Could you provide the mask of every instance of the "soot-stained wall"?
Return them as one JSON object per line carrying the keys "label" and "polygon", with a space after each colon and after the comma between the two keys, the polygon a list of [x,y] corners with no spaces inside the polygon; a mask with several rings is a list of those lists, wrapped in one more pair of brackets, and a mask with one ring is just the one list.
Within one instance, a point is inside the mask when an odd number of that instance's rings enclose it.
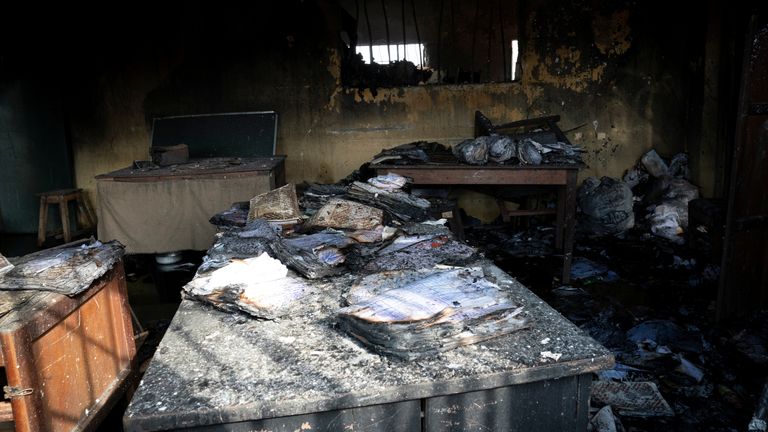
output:
{"label": "soot-stained wall", "polygon": [[702,127],[691,104],[700,98],[706,23],[687,12],[659,12],[660,2],[527,1],[519,4],[522,75],[520,82],[406,87],[376,90],[344,88],[341,84],[342,13],[340,7],[332,1],[288,1],[247,6],[205,6],[189,2],[183,8],[130,15],[116,30],[129,29],[127,33],[110,32],[98,46],[81,46],[68,54],[72,67],[67,85],[77,185],[93,193],[96,175],[147,158],[152,117],[204,113],[273,110],[279,113],[277,153],[287,155],[287,180],[330,182],[341,179],[384,148],[419,140],[453,144],[473,135],[473,111],[480,110],[497,123],[558,113],[572,143],[584,147],[587,166],[580,176],[620,176],[645,152],[654,147],[664,156],[697,148],[689,133]]}

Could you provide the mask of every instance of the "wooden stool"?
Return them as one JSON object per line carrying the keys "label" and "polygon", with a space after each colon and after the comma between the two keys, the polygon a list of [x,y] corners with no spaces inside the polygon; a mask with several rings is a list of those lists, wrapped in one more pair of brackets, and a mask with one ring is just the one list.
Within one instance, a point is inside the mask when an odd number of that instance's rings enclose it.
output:
{"label": "wooden stool", "polygon": [[[47,224],[48,208],[49,204],[58,204],[61,217],[64,241],[67,243],[71,241],[72,234],[70,230],[68,202],[75,200],[78,211],[81,212],[88,224],[86,230],[96,226],[95,218],[82,193],[82,189],[63,189],[61,190],[50,191],[37,194],[40,198],[39,222],[37,243],[38,247],[42,246],[47,237]],[[76,213],[76,227],[78,220]]]}

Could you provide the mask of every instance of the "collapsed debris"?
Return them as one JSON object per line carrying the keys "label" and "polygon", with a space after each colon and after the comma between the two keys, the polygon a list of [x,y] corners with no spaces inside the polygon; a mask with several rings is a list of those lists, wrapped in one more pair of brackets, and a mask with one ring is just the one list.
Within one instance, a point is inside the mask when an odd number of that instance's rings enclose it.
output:
{"label": "collapsed debris", "polygon": [[[219,227],[219,233],[193,280],[183,287],[185,297],[209,303],[222,310],[243,312],[262,319],[276,319],[298,311],[317,280],[353,270],[369,283],[365,300],[361,282],[346,299],[355,301],[337,315],[343,327],[351,334],[379,352],[410,359],[493,338],[525,327],[521,308],[497,286],[484,278],[480,269],[455,268],[448,270],[439,266],[468,264],[477,259],[477,250],[456,240],[444,225],[447,220],[429,221],[432,202],[404,191],[408,179],[394,173],[335,185],[309,185],[303,188],[301,199],[292,184],[256,197],[249,201],[247,222],[242,222],[245,206],[238,203],[210,220]],[[382,271],[410,272],[410,276],[397,278],[383,275]],[[401,282],[384,290],[380,278]],[[295,222],[289,227],[283,222],[287,219]]]}
{"label": "collapsed debris", "polygon": [[[619,235],[634,227],[638,221],[647,221],[649,231],[653,234],[679,244],[685,243],[684,234],[688,228],[689,203],[699,197],[699,189],[687,180],[688,170],[687,165],[688,157],[683,153],[674,156],[668,165],[653,149],[643,155],[636,167],[627,170],[622,181],[605,176],[599,181],[593,177],[587,178],[580,187],[578,193],[578,203],[580,211],[579,229],[598,235]],[[642,208],[635,207],[634,202],[642,203]]]}

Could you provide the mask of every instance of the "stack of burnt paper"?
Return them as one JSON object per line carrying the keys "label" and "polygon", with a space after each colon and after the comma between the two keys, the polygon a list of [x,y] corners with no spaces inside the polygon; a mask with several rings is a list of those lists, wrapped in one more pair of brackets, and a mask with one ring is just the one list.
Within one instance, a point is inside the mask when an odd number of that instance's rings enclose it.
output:
{"label": "stack of burnt paper", "polygon": [[394,239],[391,243],[376,251],[374,256],[362,267],[367,271],[382,271],[402,269],[413,269],[430,268],[438,264],[463,265],[476,257],[477,249],[455,240],[452,236],[443,234],[418,234],[416,235],[402,235]]}
{"label": "stack of burnt paper", "polygon": [[219,227],[221,231],[216,234],[216,241],[208,250],[197,273],[204,273],[225,266],[233,259],[243,259],[257,256],[270,249],[270,244],[278,240],[278,235],[273,227],[264,219],[256,219],[240,227]]}
{"label": "stack of burnt paper", "polygon": [[423,141],[418,141],[413,143],[403,144],[393,148],[383,150],[372,159],[370,163],[375,164],[383,163],[392,164],[416,164],[430,162],[430,154],[443,153],[447,153],[448,149],[440,143]]}
{"label": "stack of burnt paper", "polygon": [[231,208],[218,213],[213,216],[209,219],[210,223],[220,228],[225,227],[243,227],[247,222],[250,203],[246,201],[244,202],[236,202],[232,204]]}
{"label": "stack of burnt paper", "polygon": [[[428,210],[431,204],[428,200],[411,195],[397,188],[390,187],[393,181],[391,177],[379,176],[368,181],[368,183],[359,182],[355,182],[349,187],[348,196],[352,199],[382,209],[389,215],[391,219],[405,222],[410,221],[422,221],[428,218]],[[387,180],[381,180],[380,177],[384,177]]]}
{"label": "stack of burnt paper", "polygon": [[124,256],[124,246],[117,241],[103,242],[92,240],[86,243],[65,247],[47,249],[21,257],[12,268],[0,276],[0,290],[43,290],[73,296],[89,288],[92,282],[106,273]]}
{"label": "stack of burnt paper", "polygon": [[313,215],[333,198],[344,198],[347,192],[348,186],[341,184],[310,184],[308,185],[303,185],[299,200],[299,205],[306,215]]}
{"label": "stack of burnt paper", "polygon": [[344,269],[339,266],[345,262],[345,256],[342,249],[356,242],[342,232],[331,230],[326,230],[318,233],[281,239],[270,244],[271,252],[286,265],[296,270],[307,278],[313,279],[320,278],[340,273]]}
{"label": "stack of burnt paper", "polygon": [[481,269],[459,268],[441,271],[384,272],[366,276],[351,291],[347,297],[350,305],[338,311],[338,317],[343,330],[374,350],[409,360],[422,358],[460,346],[476,343],[511,333],[526,326],[526,320],[523,315],[523,307],[510,298],[499,286],[484,278]]}
{"label": "stack of burnt paper", "polygon": [[279,261],[264,253],[257,257],[232,260],[224,266],[204,275],[199,274],[184,287],[184,295],[189,298],[194,298],[211,304],[221,309],[230,311],[239,310],[257,317],[270,319],[288,315],[301,304],[297,301],[307,295],[310,289],[301,278],[289,274],[288,269]]}

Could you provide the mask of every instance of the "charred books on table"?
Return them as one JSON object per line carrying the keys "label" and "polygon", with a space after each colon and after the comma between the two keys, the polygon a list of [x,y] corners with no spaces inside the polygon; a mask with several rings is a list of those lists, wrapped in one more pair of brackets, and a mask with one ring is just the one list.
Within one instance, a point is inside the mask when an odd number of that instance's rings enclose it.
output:
{"label": "charred books on table", "polygon": [[251,199],[249,208],[248,221],[260,218],[281,221],[298,219],[301,215],[298,204],[295,185],[290,183],[284,186],[256,196]]}
{"label": "charred books on table", "polygon": [[[389,272],[373,274],[364,278],[352,290],[348,298],[353,304],[338,311],[341,328],[364,344],[380,352],[409,360],[419,359],[461,346],[480,342],[507,334],[526,327],[526,320],[523,316],[523,307],[512,300],[499,286],[484,278],[480,269],[459,268],[446,271],[435,271],[425,276],[424,272]],[[394,281],[398,284],[392,287]]]}

